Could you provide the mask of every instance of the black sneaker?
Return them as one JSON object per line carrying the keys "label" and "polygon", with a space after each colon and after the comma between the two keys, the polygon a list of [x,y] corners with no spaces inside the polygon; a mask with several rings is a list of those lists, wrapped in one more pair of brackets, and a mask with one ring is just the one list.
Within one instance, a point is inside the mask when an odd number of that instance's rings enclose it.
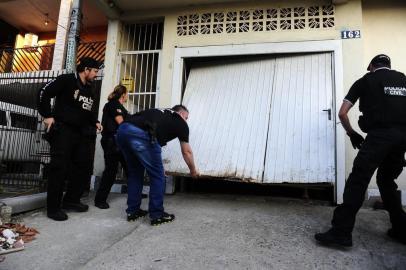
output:
{"label": "black sneaker", "polygon": [[166,213],[167,212],[163,212],[163,215],[159,218],[155,219],[151,219],[151,225],[153,226],[157,226],[162,224],[171,222],[175,219],[175,215]]}
{"label": "black sneaker", "polygon": [[66,210],[72,210],[78,212],[84,212],[88,211],[89,206],[81,203],[81,202],[76,203],[70,202],[63,202],[62,204],[62,208]]}
{"label": "black sneaker", "polygon": [[127,221],[129,221],[129,222],[137,220],[137,219],[145,216],[149,213],[146,211],[141,209],[140,208],[137,212],[129,214],[127,214]]}
{"label": "black sneaker", "polygon": [[99,208],[100,209],[107,209],[109,208],[109,204],[106,202],[95,202],[95,206]]}
{"label": "black sneaker", "polygon": [[48,218],[52,219],[56,221],[64,221],[68,219],[68,218],[67,214],[63,211],[62,210],[58,210],[55,212],[47,212],[47,214]]}
{"label": "black sneaker", "polygon": [[393,239],[402,243],[406,245],[406,232],[404,233],[399,232],[399,231],[392,228],[387,231],[387,235]]}
{"label": "black sneaker", "polygon": [[344,247],[352,247],[352,238],[351,234],[347,234],[339,233],[333,229],[331,229],[324,233],[319,233],[315,234],[315,238],[320,244],[325,245],[334,245]]}

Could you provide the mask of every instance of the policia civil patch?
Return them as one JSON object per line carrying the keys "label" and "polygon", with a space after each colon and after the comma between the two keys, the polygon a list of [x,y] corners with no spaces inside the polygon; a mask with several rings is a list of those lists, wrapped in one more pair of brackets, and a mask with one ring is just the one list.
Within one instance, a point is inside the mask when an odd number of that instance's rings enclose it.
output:
{"label": "policia civil patch", "polygon": [[406,88],[404,87],[384,87],[384,92],[386,95],[395,96],[406,96]]}

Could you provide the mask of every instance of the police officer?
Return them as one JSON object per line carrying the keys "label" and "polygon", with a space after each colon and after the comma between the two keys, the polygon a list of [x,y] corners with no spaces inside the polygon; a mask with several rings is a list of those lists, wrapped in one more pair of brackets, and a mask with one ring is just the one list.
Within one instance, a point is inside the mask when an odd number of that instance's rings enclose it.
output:
{"label": "police officer", "polygon": [[[354,83],[344,100],[339,112],[339,118],[351,141],[353,147],[360,149],[353,163],[352,171],[345,185],[344,196],[344,202],[335,209],[331,229],[324,233],[319,233],[315,235],[316,240],[322,244],[327,245],[332,244],[347,247],[352,246],[352,231],[354,226],[356,215],[364,200],[364,196],[371,178],[377,168],[377,183],[385,209],[389,212],[392,228],[387,231],[389,236],[406,244],[406,214],[402,207],[395,180],[399,176],[403,169],[406,146],[406,78],[404,74],[390,69],[391,65],[390,57],[381,53],[373,58],[368,67],[368,73]],[[365,139],[352,128],[347,113],[359,98],[360,102],[359,107],[362,114],[359,119],[359,126],[367,135]]]}
{"label": "police officer", "polygon": [[[62,209],[84,212],[88,210],[88,206],[81,203],[80,199],[86,184],[92,173],[92,155],[96,131],[102,131],[102,126],[97,120],[92,111],[94,103],[94,95],[92,89],[92,83],[98,72],[101,63],[91,58],[82,58],[77,68],[77,73],[61,75],[48,83],[39,91],[38,106],[39,113],[44,117],[44,122],[47,128],[47,136],[50,143],[51,160],[50,165],[47,192],[47,216],[53,220],[62,221],[69,218]],[[69,176],[66,194],[63,197],[64,184],[67,174]],[[51,107],[51,98],[55,98],[55,106]]]}
{"label": "police officer", "polygon": [[150,179],[149,206],[149,214],[151,221],[151,225],[157,225],[173,221],[176,216],[164,212],[163,199],[165,188],[165,179],[164,170],[161,153],[161,147],[165,145],[169,141],[175,138],[179,139],[183,157],[189,168],[192,177],[196,177],[198,174],[194,161],[192,150],[189,144],[189,129],[186,121],[188,118],[189,113],[186,107],[182,105],[177,105],[170,109],[149,109],[127,117],[126,121],[120,126],[117,132],[117,142],[125,157],[128,167],[128,196],[127,220],[132,221],[146,215],[146,211],[140,209],[144,174],[145,169]]}
{"label": "police officer", "polygon": [[106,201],[112,186],[115,180],[118,168],[119,161],[126,172],[126,164],[123,156],[121,152],[118,148],[115,141],[115,135],[118,127],[125,119],[128,113],[123,105],[127,100],[127,90],[125,86],[121,85],[117,85],[108,97],[108,101],[103,108],[102,124],[104,128],[102,134],[101,144],[104,152],[105,167],[98,190],[95,197],[95,206],[101,209],[108,209],[109,205]]}

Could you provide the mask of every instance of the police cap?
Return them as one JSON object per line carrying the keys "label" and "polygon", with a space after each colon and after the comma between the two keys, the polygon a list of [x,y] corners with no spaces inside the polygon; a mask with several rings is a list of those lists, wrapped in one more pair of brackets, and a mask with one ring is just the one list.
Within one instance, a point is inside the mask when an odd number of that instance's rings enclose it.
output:
{"label": "police cap", "polygon": [[367,70],[370,71],[370,66],[376,66],[383,65],[381,66],[391,67],[391,62],[390,57],[384,54],[381,54],[377,55],[373,58],[368,66]]}
{"label": "police cap", "polygon": [[86,68],[91,68],[100,69],[102,67],[102,63],[93,58],[89,57],[84,57],[80,59],[80,62],[78,66],[82,67],[83,69]]}

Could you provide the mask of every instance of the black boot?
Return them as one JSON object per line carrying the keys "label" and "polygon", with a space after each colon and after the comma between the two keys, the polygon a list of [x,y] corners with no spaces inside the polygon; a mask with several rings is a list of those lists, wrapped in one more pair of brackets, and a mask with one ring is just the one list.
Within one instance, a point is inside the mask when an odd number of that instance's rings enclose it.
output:
{"label": "black boot", "polygon": [[401,243],[406,245],[406,231],[397,230],[393,228],[392,228],[387,231],[387,235],[393,239],[400,242]]}
{"label": "black boot", "polygon": [[95,206],[99,208],[100,209],[107,209],[109,208],[109,204],[106,202],[95,202]]}
{"label": "black boot", "polygon": [[325,245],[335,245],[345,247],[351,247],[352,245],[352,236],[351,234],[347,234],[340,232],[338,232],[332,228],[333,229],[331,229],[324,233],[319,233],[315,234],[315,238],[320,244]]}
{"label": "black boot", "polygon": [[47,214],[48,218],[52,219],[56,221],[64,221],[68,219],[68,218],[67,214],[63,211],[62,210],[58,210],[54,212],[47,212]]}
{"label": "black boot", "polygon": [[66,201],[62,203],[62,208],[66,210],[72,210],[78,212],[84,212],[88,211],[89,206],[81,203],[82,202],[73,203],[75,202],[66,202]]}

